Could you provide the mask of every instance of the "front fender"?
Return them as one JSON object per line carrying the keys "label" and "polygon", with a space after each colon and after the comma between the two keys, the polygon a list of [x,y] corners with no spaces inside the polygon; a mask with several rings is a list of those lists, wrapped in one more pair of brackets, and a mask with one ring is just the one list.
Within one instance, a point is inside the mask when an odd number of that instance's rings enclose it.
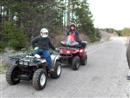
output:
{"label": "front fender", "polygon": [[56,62],[56,61],[60,59],[60,56],[58,55],[52,54],[51,57],[54,67]]}

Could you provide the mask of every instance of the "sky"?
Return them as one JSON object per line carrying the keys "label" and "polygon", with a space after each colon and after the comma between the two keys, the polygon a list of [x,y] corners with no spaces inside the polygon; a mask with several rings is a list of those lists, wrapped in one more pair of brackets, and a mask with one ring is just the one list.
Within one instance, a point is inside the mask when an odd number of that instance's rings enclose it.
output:
{"label": "sky", "polygon": [[124,29],[122,28],[129,27],[130,29],[130,0],[88,0],[90,10],[92,13],[93,14],[94,26],[100,28],[113,28],[119,30]]}

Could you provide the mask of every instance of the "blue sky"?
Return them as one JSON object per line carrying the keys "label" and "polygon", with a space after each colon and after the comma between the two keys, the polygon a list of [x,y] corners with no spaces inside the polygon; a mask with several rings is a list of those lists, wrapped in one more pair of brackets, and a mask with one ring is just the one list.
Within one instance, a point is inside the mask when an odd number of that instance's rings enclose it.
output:
{"label": "blue sky", "polygon": [[91,11],[93,15],[93,18],[95,27],[104,28],[108,27],[107,28],[123,29],[125,27],[130,27],[130,0],[88,0],[88,1],[90,8]]}

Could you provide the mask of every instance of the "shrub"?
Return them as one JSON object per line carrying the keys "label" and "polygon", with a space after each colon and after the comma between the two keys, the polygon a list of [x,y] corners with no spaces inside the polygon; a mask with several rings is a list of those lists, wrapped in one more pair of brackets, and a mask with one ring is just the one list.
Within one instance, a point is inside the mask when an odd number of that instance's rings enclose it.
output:
{"label": "shrub", "polygon": [[130,36],[130,28],[124,28],[121,33],[123,36]]}
{"label": "shrub", "polygon": [[10,22],[6,22],[4,28],[5,37],[7,40],[7,44],[8,42],[7,46],[12,48],[16,50],[20,50],[20,49],[25,47],[27,43],[27,38],[26,34],[25,34],[23,29],[15,26],[14,24]]}
{"label": "shrub", "polygon": [[3,52],[5,48],[5,43],[1,41],[0,42],[0,52]]}

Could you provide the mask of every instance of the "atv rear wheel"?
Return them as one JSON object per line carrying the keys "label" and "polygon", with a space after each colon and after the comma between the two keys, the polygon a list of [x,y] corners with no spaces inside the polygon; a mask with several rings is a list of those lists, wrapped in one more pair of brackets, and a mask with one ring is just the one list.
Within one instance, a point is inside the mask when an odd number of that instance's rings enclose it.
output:
{"label": "atv rear wheel", "polygon": [[59,78],[61,74],[62,70],[62,68],[60,62],[56,61],[55,65],[54,72],[52,72],[51,77],[57,79],[55,78]]}
{"label": "atv rear wheel", "polygon": [[6,73],[6,79],[9,84],[12,85],[18,84],[20,82],[20,78],[18,77],[20,70],[17,65],[12,65],[14,66],[10,66]]}
{"label": "atv rear wheel", "polygon": [[75,56],[72,61],[72,69],[74,70],[78,70],[80,65],[80,60],[79,56]]}
{"label": "atv rear wheel", "polygon": [[45,88],[47,80],[47,78],[46,71],[43,69],[37,69],[34,73],[32,82],[33,86],[36,90],[41,90],[41,89]]}

